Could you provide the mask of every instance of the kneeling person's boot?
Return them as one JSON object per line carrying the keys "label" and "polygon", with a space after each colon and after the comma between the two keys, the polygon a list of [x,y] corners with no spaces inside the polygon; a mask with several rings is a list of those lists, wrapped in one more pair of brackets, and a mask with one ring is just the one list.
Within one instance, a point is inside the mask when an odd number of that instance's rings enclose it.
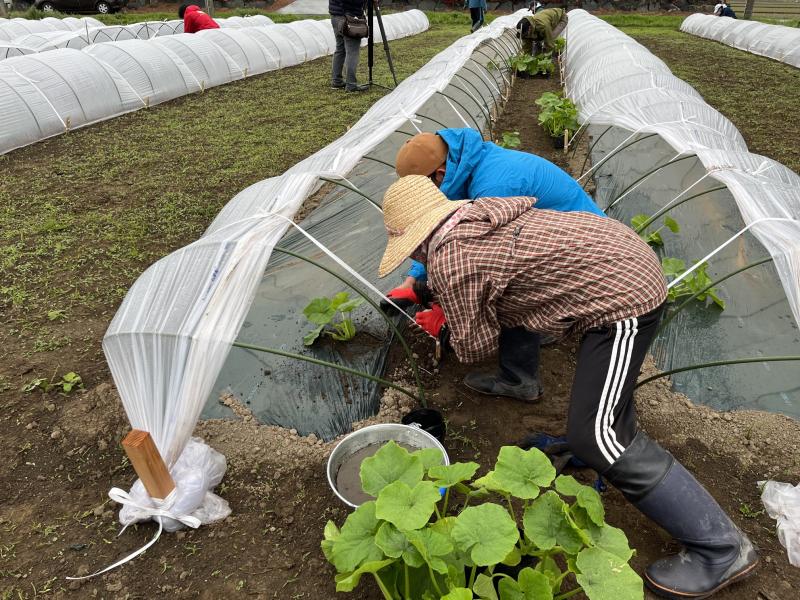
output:
{"label": "kneeling person's boot", "polygon": [[464,383],[469,389],[483,394],[508,397],[527,402],[536,402],[541,398],[543,391],[537,376],[539,357],[539,335],[520,327],[501,330],[499,342],[499,370],[494,373],[470,373],[464,377]]}
{"label": "kneeling person's boot", "polygon": [[645,582],[648,588],[661,597],[678,600],[707,598],[721,589],[748,576],[755,570],[759,559],[757,551],[744,533],[739,530],[714,499],[692,475],[666,451],[646,436],[643,432],[639,432],[633,442],[604,475],[646,516],[662,527],[684,546],[680,553],[656,561],[646,569]]}

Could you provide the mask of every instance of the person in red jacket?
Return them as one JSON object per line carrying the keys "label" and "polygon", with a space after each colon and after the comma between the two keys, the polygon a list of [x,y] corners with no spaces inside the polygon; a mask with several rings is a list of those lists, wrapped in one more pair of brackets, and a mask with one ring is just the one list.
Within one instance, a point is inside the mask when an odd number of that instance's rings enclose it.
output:
{"label": "person in red jacket", "polygon": [[184,4],[179,8],[178,17],[184,20],[184,33],[195,33],[202,30],[209,29],[216,29],[220,27],[210,16],[201,10],[199,6],[192,4]]}

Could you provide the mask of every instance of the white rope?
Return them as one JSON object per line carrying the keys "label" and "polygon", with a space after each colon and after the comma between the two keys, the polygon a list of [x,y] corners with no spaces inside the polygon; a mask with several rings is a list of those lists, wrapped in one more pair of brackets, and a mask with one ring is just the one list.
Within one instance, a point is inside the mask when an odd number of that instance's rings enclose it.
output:
{"label": "white rope", "polygon": [[[679,152],[663,165],[662,165],[651,171],[651,172],[613,201],[609,205],[606,210],[608,211],[625,197],[636,189],[651,177],[657,173],[663,168],[670,166],[673,161],[684,153]],[[707,176],[707,173],[701,179]],[[696,185],[696,181],[692,186]]]}
{"label": "white rope", "polygon": [[472,128],[472,127],[455,107],[447,96],[441,93],[442,96],[450,107],[456,114],[461,120],[465,127]]}
{"label": "white rope", "polygon": [[[706,174],[699,178],[699,179],[679,193],[676,197],[671,200],[656,212],[661,212],[662,210],[665,212],[669,210],[676,201],[710,175],[710,173],[706,173]],[[647,219],[652,218],[652,215]],[[608,207],[611,208],[611,206]]]}
{"label": "white rope", "polygon": [[[129,506],[134,508],[133,514],[134,518],[130,523],[152,519],[158,522],[158,529],[152,539],[140,548],[114,563],[90,575],[75,577],[66,577],[67,580],[82,580],[95,577],[121,566],[142,554],[158,541],[163,530],[162,518],[167,517],[178,521],[196,530],[201,525],[201,521],[195,517],[187,515],[172,514],[171,508],[177,496],[177,487],[164,499],[150,498],[157,506],[146,506],[136,502],[128,493],[119,488],[112,488],[108,494],[111,499],[118,503]],[[119,533],[118,538],[128,528],[126,524]]]}
{"label": "white rope", "polygon": [[[62,118],[55,107],[50,101],[46,95],[38,86],[36,81],[27,77],[19,72],[11,66],[4,64],[4,66],[8,68],[21,78],[33,86],[36,91],[40,94],[47,104],[52,110],[62,124],[62,125],[66,131],[68,128],[67,124]],[[37,124],[38,126],[38,119]]]}
{"label": "white rope", "polygon": [[323,244],[289,218],[277,213],[271,212],[270,211],[262,214],[266,214],[277,217],[285,221],[295,228],[304,236],[322,251],[338,265],[344,269],[375,294],[389,303],[412,323],[417,327],[424,331],[431,339],[437,339],[426,331],[419,325],[418,325],[413,317],[409,315],[396,304],[393,299],[387,296],[331,251]]}
{"label": "white rope", "polygon": [[[634,137],[644,131],[649,127],[656,127],[662,125],[685,123],[692,120],[692,117],[682,119],[673,121],[662,122],[651,124],[647,124],[636,130],[611,151],[609,155],[600,160],[596,165],[594,165],[579,178],[577,179],[578,183],[593,171],[598,168],[608,160],[613,157],[618,150]],[[657,130],[652,132],[660,136]]]}
{"label": "white rope", "polygon": [[756,220],[743,228],[718,247],[703,258],[696,262],[694,265],[668,284],[667,289],[670,289],[685,278],[719,252],[743,234],[754,226],[761,223],[769,221],[786,221],[798,223],[797,219],[774,217],[765,217]]}

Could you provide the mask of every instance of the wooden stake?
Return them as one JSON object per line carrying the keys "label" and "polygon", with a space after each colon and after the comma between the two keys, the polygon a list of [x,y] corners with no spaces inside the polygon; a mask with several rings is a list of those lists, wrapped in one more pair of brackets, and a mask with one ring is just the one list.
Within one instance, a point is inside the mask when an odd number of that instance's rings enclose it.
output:
{"label": "wooden stake", "polygon": [[174,483],[164,462],[156,446],[148,432],[133,429],[122,441],[122,445],[137,475],[142,481],[149,495],[154,498],[165,499],[175,487]]}

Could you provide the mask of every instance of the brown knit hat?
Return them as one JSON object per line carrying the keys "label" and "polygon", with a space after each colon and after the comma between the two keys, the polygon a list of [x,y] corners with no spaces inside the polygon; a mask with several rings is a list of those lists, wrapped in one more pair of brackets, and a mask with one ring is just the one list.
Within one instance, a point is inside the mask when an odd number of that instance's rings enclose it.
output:
{"label": "brown knit hat", "polygon": [[385,194],[383,204],[384,220],[388,235],[388,243],[379,267],[379,277],[384,277],[398,267],[437,227],[449,215],[468,201],[450,201],[427,176],[411,175],[399,179],[388,188]]}
{"label": "brown knit hat", "polygon": [[406,142],[398,152],[395,163],[398,176],[403,177],[410,175],[420,175],[429,176],[440,166],[447,161],[448,147],[441,137],[436,134],[426,132],[415,135]]}

